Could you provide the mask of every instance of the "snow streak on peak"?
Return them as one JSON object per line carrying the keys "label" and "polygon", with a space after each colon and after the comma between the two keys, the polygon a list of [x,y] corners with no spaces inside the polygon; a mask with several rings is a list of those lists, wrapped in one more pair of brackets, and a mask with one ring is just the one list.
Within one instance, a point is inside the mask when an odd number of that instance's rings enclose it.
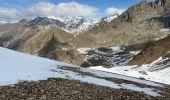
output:
{"label": "snow streak on peak", "polygon": [[109,22],[118,17],[118,15],[114,15],[112,16],[111,16],[103,18],[104,21]]}
{"label": "snow streak on peak", "polygon": [[62,29],[66,31],[75,35],[77,35],[83,32],[84,31],[86,31],[90,28],[94,26],[101,21],[99,20],[101,19],[87,19],[83,17],[79,16],[72,17],[70,16],[65,17],[65,16],[63,17],[47,17],[50,18],[57,20],[58,20],[63,23],[64,23],[65,27],[62,27]]}
{"label": "snow streak on peak", "polygon": [[78,35],[85,31],[86,31],[93,27],[98,25],[101,21],[109,22],[117,17],[117,15],[113,16],[106,17],[99,19],[100,18],[92,19],[86,19],[85,17],[77,16],[73,17],[69,16],[65,17],[66,16],[57,17],[53,17],[51,16],[47,17],[53,19],[58,20],[64,24],[66,26],[61,28],[66,31],[75,35]]}

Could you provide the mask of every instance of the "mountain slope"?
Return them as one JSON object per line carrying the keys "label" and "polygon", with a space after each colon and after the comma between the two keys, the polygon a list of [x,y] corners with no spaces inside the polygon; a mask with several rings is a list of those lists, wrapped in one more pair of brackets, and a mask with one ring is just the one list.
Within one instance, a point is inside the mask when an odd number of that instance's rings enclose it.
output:
{"label": "mountain slope", "polygon": [[[123,13],[117,18],[114,19],[109,22],[105,22],[101,21],[98,26],[96,26],[92,28],[88,31],[81,35],[76,38],[72,43],[77,46],[81,46],[78,41],[80,41],[86,46],[105,46],[103,45],[110,46],[130,45],[132,45],[145,42],[152,40],[154,40],[161,37],[165,37],[169,31],[162,31],[169,27],[169,16],[164,14],[166,13],[165,11],[167,7],[165,5],[169,5],[168,1],[163,5],[159,5],[159,3],[153,2],[149,2],[143,1],[131,7]],[[88,39],[91,41],[86,41],[86,39]]]}
{"label": "mountain slope", "polygon": [[[38,55],[39,50],[41,50],[50,40],[52,44],[53,42],[56,46],[63,46],[70,47],[69,45],[65,45],[74,38],[72,35],[60,29],[60,28],[55,27],[44,31],[43,29],[42,29],[36,33],[35,34],[35,35],[30,38],[24,43],[22,44],[24,45],[20,46],[18,50],[23,52],[35,55]],[[55,44],[56,43],[58,42],[58,44]],[[61,44],[66,44],[64,45]]]}
{"label": "mountain slope", "polygon": [[21,43],[33,35],[37,30],[38,29],[34,29],[29,27],[26,27],[22,24],[24,23],[14,23],[10,24],[6,24],[0,25],[0,46],[6,47],[12,49],[16,49],[20,46],[20,42]]}
{"label": "mountain slope", "polygon": [[[20,21],[17,23],[11,23],[1,24],[0,27],[0,46],[5,47],[16,50],[17,49],[21,46],[21,44],[40,31],[48,31],[52,28],[56,28],[59,30],[64,30],[60,32],[66,34],[64,33],[69,33],[75,36],[82,32],[87,30],[91,27],[99,22],[99,20],[94,20],[96,19],[90,20],[88,20],[82,17],[63,17],[53,18],[41,17],[37,17],[34,19],[29,21],[29,20],[24,19]],[[58,32],[59,34],[59,31],[57,31]],[[63,32],[66,31],[68,32]]]}
{"label": "mountain slope", "polygon": [[169,36],[167,37],[166,37],[160,40],[156,41],[153,41],[148,43],[147,42],[145,46],[141,51],[129,64],[132,65],[137,65],[148,64],[156,60],[160,57],[163,56],[161,57],[165,57],[168,53],[170,50],[170,36]]}
{"label": "mountain slope", "polygon": [[[42,29],[35,33],[34,33],[35,35],[31,37],[21,44],[19,48],[17,49],[18,51],[30,54],[52,59],[60,61],[67,63],[69,63],[79,65],[81,64],[85,57],[85,56],[81,54],[73,48],[75,47],[71,45],[70,46],[70,41],[72,41],[75,37],[72,35],[64,31],[57,27],[53,27],[47,30]],[[47,26],[42,26],[45,27]]]}

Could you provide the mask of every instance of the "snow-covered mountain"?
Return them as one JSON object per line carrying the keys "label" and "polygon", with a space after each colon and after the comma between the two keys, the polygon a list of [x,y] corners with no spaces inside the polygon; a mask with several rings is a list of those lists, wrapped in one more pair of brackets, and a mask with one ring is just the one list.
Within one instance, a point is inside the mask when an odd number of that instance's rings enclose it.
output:
{"label": "snow-covered mountain", "polygon": [[109,22],[118,17],[118,15],[114,15],[106,17],[105,17],[100,20],[102,20],[106,22]]}
{"label": "snow-covered mountain", "polygon": [[65,31],[72,34],[77,35],[78,35],[84,32],[89,30],[91,28],[98,25],[101,21],[108,22],[109,22],[118,16],[112,16],[106,17],[99,19],[100,18],[96,19],[86,19],[85,17],[77,16],[76,17],[66,16],[68,17],[64,16],[62,17],[37,17],[34,19],[28,22],[27,21],[27,26],[42,25],[44,26],[54,24],[52,25],[56,25],[58,26]]}
{"label": "snow-covered mountain", "polygon": [[[87,31],[92,28],[99,25],[101,21],[102,22],[109,22],[118,16],[112,16],[106,17],[99,19],[101,18],[92,19],[88,19],[84,17],[78,16],[73,17],[69,16],[56,17],[52,17],[48,16],[50,17],[37,17],[33,19],[21,19],[21,20],[17,22],[12,22],[14,23],[22,25],[27,27],[42,26],[47,26],[48,28],[49,29],[56,26],[57,27],[58,27],[67,32],[74,35],[75,36],[76,36],[82,33]],[[5,25],[9,22],[0,21],[0,25],[3,24],[1,25]],[[12,24],[11,22],[10,24]]]}
{"label": "snow-covered mountain", "polygon": [[95,25],[100,22],[100,19],[87,19],[83,17],[79,16],[73,17],[69,16],[67,17],[47,17],[50,18],[57,20],[58,20],[64,24],[64,28],[63,26],[62,29],[70,33],[74,33],[72,34],[77,35],[80,33],[82,33],[82,32],[87,30]]}
{"label": "snow-covered mountain", "polygon": [[8,22],[5,21],[0,21],[0,24],[4,24]]}

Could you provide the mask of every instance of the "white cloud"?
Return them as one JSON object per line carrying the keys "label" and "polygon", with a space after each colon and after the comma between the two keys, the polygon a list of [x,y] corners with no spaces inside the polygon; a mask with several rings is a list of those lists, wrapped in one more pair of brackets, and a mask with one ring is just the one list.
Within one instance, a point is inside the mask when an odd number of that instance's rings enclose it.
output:
{"label": "white cloud", "polygon": [[94,7],[92,7],[88,5],[82,4],[75,2],[71,2],[55,4],[47,2],[39,2],[29,6],[26,10],[21,12],[21,11],[15,8],[6,8],[0,7],[0,23],[9,22],[15,22],[23,18],[31,18],[39,16],[50,17],[67,16],[82,16],[86,17],[90,16],[95,15],[98,9]]}
{"label": "white cloud", "polygon": [[105,11],[106,14],[111,15],[118,15],[122,14],[125,10],[126,9],[121,9],[113,7],[109,7],[111,8],[107,8]]}
{"label": "white cloud", "polygon": [[55,17],[60,16],[90,16],[94,14],[95,12],[96,14],[97,8],[92,7],[88,5],[81,4],[76,2],[72,2],[64,3],[55,4],[43,2],[38,2],[40,3],[34,4],[32,5],[28,8],[27,13],[30,16],[51,16]]}
{"label": "white cloud", "polygon": [[0,21],[3,22],[13,22],[20,19],[23,15],[22,14],[20,11],[14,8],[4,8],[0,7]]}

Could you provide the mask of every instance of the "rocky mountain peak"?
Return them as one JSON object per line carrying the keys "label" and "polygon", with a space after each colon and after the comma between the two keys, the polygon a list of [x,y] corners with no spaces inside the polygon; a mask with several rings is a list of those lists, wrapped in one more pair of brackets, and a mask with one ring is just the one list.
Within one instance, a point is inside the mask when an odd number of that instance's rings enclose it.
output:
{"label": "rocky mountain peak", "polygon": [[65,25],[63,23],[58,20],[52,19],[53,18],[41,17],[36,17],[36,18],[32,20],[27,23],[27,26],[31,26],[40,25],[44,26],[52,24],[56,24],[58,26],[62,27]]}
{"label": "rocky mountain peak", "polygon": [[142,16],[141,15],[147,16],[145,15],[150,16],[148,15],[153,16],[153,14],[156,14],[164,12],[165,8],[168,9],[169,6],[167,5],[170,5],[170,2],[167,0],[157,0],[148,2],[147,0],[142,0],[141,2],[131,7],[121,15],[119,16],[117,21],[115,22],[131,22],[135,20],[136,18],[138,19],[137,15],[138,16]]}
{"label": "rocky mountain peak", "polygon": [[155,0],[155,3],[160,6],[165,6],[165,4],[166,0]]}
{"label": "rocky mountain peak", "polygon": [[26,19],[21,19],[18,23],[23,24],[25,24],[29,21]]}

